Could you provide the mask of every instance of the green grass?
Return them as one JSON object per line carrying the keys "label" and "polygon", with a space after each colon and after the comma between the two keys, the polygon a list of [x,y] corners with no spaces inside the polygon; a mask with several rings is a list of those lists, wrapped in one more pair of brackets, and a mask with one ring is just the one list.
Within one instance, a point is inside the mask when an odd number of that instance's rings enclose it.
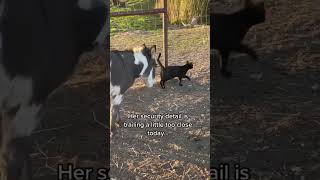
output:
{"label": "green grass", "polygon": [[[200,0],[202,1],[194,0],[168,0],[169,14],[169,19],[171,24],[181,24],[181,22],[189,23],[192,17],[200,17],[198,22],[202,24],[208,24],[209,21],[208,16],[208,6],[209,0]],[[120,32],[135,31],[156,31],[161,30],[162,26],[162,19],[160,15],[133,16],[111,17],[111,35],[114,35]],[[122,12],[138,10],[148,10],[152,9],[156,7],[161,8],[160,0],[126,0],[126,8],[122,8],[111,6],[111,12]]]}
{"label": "green grass", "polygon": [[[111,35],[113,35],[119,32],[124,32],[133,30],[154,31],[158,30],[162,27],[162,23],[160,15],[154,15],[150,16],[133,16],[115,17],[111,17]],[[142,10],[151,9],[155,7],[156,0],[128,0],[126,6],[127,4],[127,8],[120,8],[112,6],[111,7],[111,12],[117,12],[139,10],[144,9]]]}

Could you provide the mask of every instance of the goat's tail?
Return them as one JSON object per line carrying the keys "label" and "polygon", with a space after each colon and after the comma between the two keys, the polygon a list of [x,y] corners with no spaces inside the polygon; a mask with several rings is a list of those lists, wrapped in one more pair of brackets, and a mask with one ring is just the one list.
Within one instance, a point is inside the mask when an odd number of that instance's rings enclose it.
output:
{"label": "goat's tail", "polygon": [[161,54],[160,52],[159,55],[157,59],[158,64],[160,65],[161,69],[165,69],[165,68],[162,64],[160,60]]}

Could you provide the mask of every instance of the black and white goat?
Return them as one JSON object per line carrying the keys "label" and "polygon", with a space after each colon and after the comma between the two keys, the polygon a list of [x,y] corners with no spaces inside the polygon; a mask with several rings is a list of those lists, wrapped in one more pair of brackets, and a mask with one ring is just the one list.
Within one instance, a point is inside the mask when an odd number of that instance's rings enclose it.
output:
{"label": "black and white goat", "polygon": [[221,74],[225,77],[230,77],[231,73],[227,69],[229,55],[231,51],[234,51],[249,54],[253,59],[258,60],[256,52],[246,45],[241,43],[242,41],[249,30],[252,26],[265,22],[265,10],[263,1],[254,5],[250,0],[244,0],[244,8],[237,12],[230,14],[221,14],[215,13],[211,14],[211,25],[211,49],[215,49],[219,51],[220,68]]}
{"label": "black and white goat", "polygon": [[21,179],[28,180],[32,179],[30,159],[29,155],[32,143],[31,134],[40,122],[40,112],[49,95],[66,80],[79,60],[79,56],[84,52],[90,50],[97,44],[100,46],[106,38],[107,32],[102,32],[107,20],[109,1],[101,0],[30,0],[26,1],[12,0],[0,0],[1,6],[0,58],[0,110],[2,114],[0,118],[1,133],[0,136],[1,147],[0,152],[0,180],[16,180]]}
{"label": "black and white goat", "polygon": [[156,46],[148,47],[144,44],[140,47],[136,47],[131,50],[121,51],[111,51],[110,60],[110,98],[111,102],[110,115],[110,129],[112,129],[111,134],[112,136],[112,132],[115,132],[115,128],[114,128],[116,121],[120,124],[120,105],[123,99],[124,94],[133,84],[136,78],[141,77],[147,78],[147,83],[148,87],[152,87],[155,83],[156,55]]}

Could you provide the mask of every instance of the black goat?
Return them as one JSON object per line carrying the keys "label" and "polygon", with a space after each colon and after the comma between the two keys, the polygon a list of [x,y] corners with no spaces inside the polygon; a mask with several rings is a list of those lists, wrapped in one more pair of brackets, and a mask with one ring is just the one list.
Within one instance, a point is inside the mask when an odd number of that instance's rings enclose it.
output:
{"label": "black goat", "polygon": [[253,4],[250,0],[245,0],[243,9],[237,12],[230,14],[223,14],[215,13],[211,14],[211,33],[213,39],[211,42],[211,49],[215,49],[219,51],[220,69],[221,74],[225,77],[229,77],[233,74],[227,70],[228,60],[230,52],[233,51],[249,54],[253,59],[258,60],[256,52],[246,45],[242,43],[242,39],[243,40],[246,34],[252,26],[265,22],[265,14],[264,1],[257,4]]}

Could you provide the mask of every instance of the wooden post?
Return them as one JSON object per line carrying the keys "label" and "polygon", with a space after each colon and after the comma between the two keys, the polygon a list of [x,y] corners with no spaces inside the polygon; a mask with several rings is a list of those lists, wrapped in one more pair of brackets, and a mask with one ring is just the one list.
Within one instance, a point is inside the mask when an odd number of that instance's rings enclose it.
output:
{"label": "wooden post", "polygon": [[163,45],[164,51],[165,63],[165,67],[169,66],[168,65],[168,13],[167,4],[167,0],[163,0],[164,9],[163,18]]}

